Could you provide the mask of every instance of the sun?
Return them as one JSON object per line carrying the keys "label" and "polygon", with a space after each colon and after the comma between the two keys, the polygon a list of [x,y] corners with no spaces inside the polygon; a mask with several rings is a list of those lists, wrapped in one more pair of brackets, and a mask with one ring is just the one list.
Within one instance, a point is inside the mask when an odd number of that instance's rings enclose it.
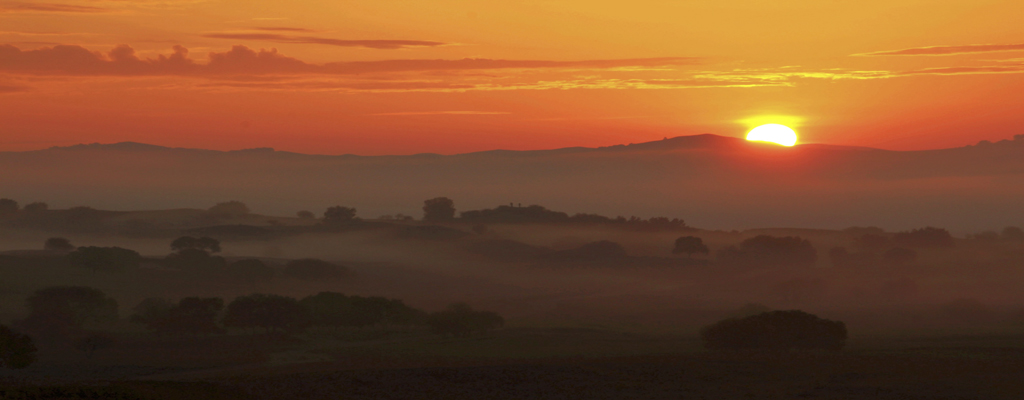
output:
{"label": "sun", "polygon": [[767,124],[758,126],[750,131],[746,136],[746,140],[753,141],[772,142],[784,146],[794,146],[797,140],[797,135],[794,130],[784,125],[778,124]]}

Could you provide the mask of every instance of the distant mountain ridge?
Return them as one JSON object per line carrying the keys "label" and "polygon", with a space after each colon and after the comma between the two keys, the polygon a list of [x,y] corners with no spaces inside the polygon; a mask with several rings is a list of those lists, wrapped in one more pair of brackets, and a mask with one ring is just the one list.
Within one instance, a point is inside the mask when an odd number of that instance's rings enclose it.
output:
{"label": "distant mountain ridge", "polygon": [[[743,139],[710,134],[679,136],[654,141],[595,147],[572,147],[549,149],[527,150],[513,150],[499,149],[453,154],[448,156],[459,156],[483,154],[548,153],[559,153],[597,151],[650,151],[692,149],[735,149],[745,145],[758,145]],[[345,157],[358,156],[353,154],[325,155],[278,151],[273,148],[265,147],[223,151],[197,148],[170,147],[129,141],[105,144],[100,143],[80,144],[65,146],[54,146],[44,150],[35,151],[58,150],[104,150],[127,151],[197,151],[221,153],[281,153],[320,156],[341,156]],[[799,144],[793,147],[810,146],[824,146],[835,148],[887,151],[866,147],[829,145],[817,144]],[[443,155],[435,153],[420,153],[405,156]],[[383,155],[381,156],[360,156],[363,157],[400,157],[404,155]],[[772,144],[761,144],[765,146],[777,146]]]}

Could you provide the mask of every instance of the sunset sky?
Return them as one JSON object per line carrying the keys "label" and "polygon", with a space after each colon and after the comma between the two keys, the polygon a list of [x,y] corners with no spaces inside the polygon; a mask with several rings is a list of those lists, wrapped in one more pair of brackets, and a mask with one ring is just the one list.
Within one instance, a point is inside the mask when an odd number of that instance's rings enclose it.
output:
{"label": "sunset sky", "polygon": [[800,141],[906,150],[963,146],[983,140],[1002,140],[1024,131],[1024,2],[1008,0],[727,0],[705,1],[636,0],[627,2],[569,1],[346,0],[54,0],[45,2],[0,0],[0,151],[20,151],[81,143],[134,141],[169,146],[228,150],[259,147],[318,154],[407,154],[433,152],[446,154],[493,149],[539,149],[572,146],[600,146],[706,133],[740,137],[755,123],[784,123],[798,130]]}

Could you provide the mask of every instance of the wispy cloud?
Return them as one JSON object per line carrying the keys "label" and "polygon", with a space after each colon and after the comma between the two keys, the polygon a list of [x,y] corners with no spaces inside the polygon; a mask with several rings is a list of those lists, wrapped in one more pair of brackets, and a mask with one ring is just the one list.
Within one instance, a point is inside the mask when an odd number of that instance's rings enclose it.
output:
{"label": "wispy cloud", "polygon": [[99,13],[111,11],[105,8],[91,6],[53,3],[42,3],[34,2],[30,3],[22,2],[4,2],[0,4],[0,13],[15,13],[19,12],[26,13]]}
{"label": "wispy cloud", "polygon": [[313,30],[304,28],[282,27],[255,27],[254,30],[265,31],[270,31],[274,32],[278,31],[291,32],[316,32]]}
{"label": "wispy cloud", "polygon": [[562,61],[478,59],[444,60],[393,60],[327,63],[322,65],[312,64],[280,54],[274,49],[257,51],[244,46],[233,46],[230,51],[209,53],[209,63],[201,64],[190,58],[187,49],[181,46],[173,46],[173,54],[144,59],[139,58],[130,46],[122,45],[105,54],[74,45],[62,45],[31,50],[23,50],[11,45],[0,45],[0,72],[36,75],[176,76],[275,75],[353,75],[375,73],[521,69],[601,69],[634,66],[660,66],[697,64],[700,58],[663,58],[639,59]]}
{"label": "wispy cloud", "polygon": [[982,66],[972,67],[957,67],[929,68],[899,72],[894,75],[900,76],[923,75],[966,75],[989,74],[1015,74],[1024,73],[1024,64],[1019,65]]}
{"label": "wispy cloud", "polygon": [[[282,43],[315,44],[345,47],[359,47],[377,49],[398,49],[414,47],[433,47],[445,45],[447,43],[432,41],[408,40],[346,40],[307,36],[292,36],[269,33],[212,33],[203,35],[203,37],[210,38],[238,40],[245,40]],[[276,28],[283,31],[289,28]]]}
{"label": "wispy cloud", "polygon": [[8,93],[23,92],[28,90],[29,88],[25,86],[8,83],[0,82],[0,94]]}
{"label": "wispy cloud", "polygon": [[972,45],[948,46],[937,46],[910,48],[898,50],[885,51],[857,54],[853,56],[941,56],[972,53],[996,52],[1015,51],[1024,51],[1024,44],[974,44]]}
{"label": "wispy cloud", "polygon": [[446,115],[508,115],[512,113],[510,112],[480,111],[427,111],[423,112],[398,112],[382,113],[368,114],[372,116],[423,116]]}

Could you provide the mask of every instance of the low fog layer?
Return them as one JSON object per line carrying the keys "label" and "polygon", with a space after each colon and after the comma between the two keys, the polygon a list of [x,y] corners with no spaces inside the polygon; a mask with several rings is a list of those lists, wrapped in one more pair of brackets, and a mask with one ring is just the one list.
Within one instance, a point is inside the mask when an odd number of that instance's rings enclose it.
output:
{"label": "low fog layer", "polygon": [[1024,223],[1024,138],[944,150],[902,152],[811,144],[787,148],[710,135],[701,135],[599,149],[575,148],[545,151],[495,151],[448,156],[426,154],[410,156],[314,156],[260,149],[229,152],[166,148],[137,144],[87,145],[19,153],[0,153],[0,193],[25,201],[45,200],[55,207],[89,206],[102,209],[136,210],[199,207],[227,199],[244,199],[257,213],[289,215],[300,209],[322,209],[335,203],[356,207],[363,216],[416,212],[419,199],[447,196],[458,200],[460,211],[511,203],[542,204],[550,208],[608,215],[683,217],[691,226],[712,229],[742,229],[773,226],[832,229],[869,225],[898,230],[935,224],[959,234]]}

